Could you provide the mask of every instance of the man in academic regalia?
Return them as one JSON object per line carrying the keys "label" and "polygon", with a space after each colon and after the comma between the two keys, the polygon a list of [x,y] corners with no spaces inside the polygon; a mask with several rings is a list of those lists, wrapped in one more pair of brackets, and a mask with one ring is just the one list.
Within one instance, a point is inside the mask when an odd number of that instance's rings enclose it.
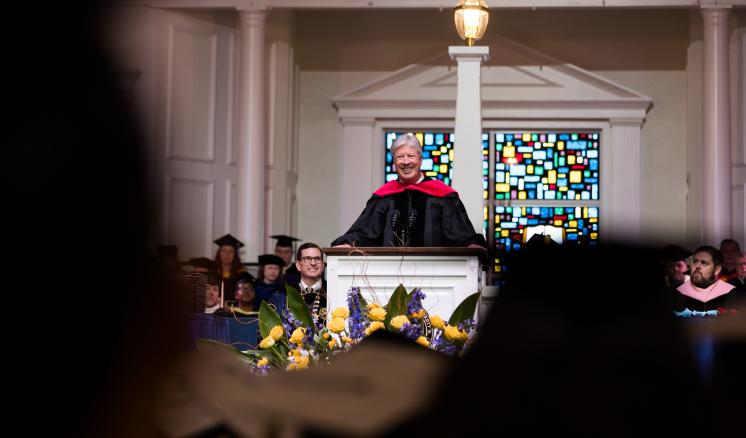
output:
{"label": "man in academic regalia", "polygon": [[357,246],[379,246],[426,247],[437,246],[486,247],[484,236],[476,232],[456,191],[440,181],[425,176],[420,169],[422,162],[422,146],[414,134],[399,135],[390,148],[395,164],[398,180],[388,182],[375,191],[358,219],[347,232],[332,242],[332,246],[344,247]]}
{"label": "man in academic regalia", "polygon": [[302,240],[291,236],[283,235],[272,235],[271,238],[276,239],[275,255],[283,259],[282,273],[281,274],[285,283],[293,285],[297,284],[300,280],[300,274],[296,266],[292,261],[294,250],[294,242]]}
{"label": "man in academic regalia", "polygon": [[[299,291],[307,305],[315,321],[319,323],[324,323],[326,319],[327,309],[326,310],[327,298],[326,290],[327,286],[326,282],[323,278],[323,274],[325,266],[321,249],[317,244],[308,242],[302,245],[298,248],[296,265],[300,273],[300,280],[296,283],[288,284]],[[274,293],[270,300],[280,314],[287,308],[286,303],[287,297],[285,291]]]}
{"label": "man in academic regalia", "polygon": [[677,297],[674,310],[684,313],[687,309],[694,312],[706,312],[715,311],[719,313],[727,312],[733,307],[735,295],[731,293],[735,286],[718,279],[723,263],[723,255],[719,250],[711,246],[702,246],[697,248],[691,258],[691,271],[690,280],[685,282],[676,289],[680,293]]}

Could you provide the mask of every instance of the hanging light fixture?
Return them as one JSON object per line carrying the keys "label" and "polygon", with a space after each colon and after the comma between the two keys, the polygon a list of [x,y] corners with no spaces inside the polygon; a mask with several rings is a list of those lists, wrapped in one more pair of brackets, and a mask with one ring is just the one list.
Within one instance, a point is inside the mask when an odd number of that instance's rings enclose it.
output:
{"label": "hanging light fixture", "polygon": [[489,9],[484,0],[460,0],[454,11],[454,18],[457,31],[460,37],[465,40],[468,46],[473,46],[476,41],[482,38],[488,25],[489,13]]}

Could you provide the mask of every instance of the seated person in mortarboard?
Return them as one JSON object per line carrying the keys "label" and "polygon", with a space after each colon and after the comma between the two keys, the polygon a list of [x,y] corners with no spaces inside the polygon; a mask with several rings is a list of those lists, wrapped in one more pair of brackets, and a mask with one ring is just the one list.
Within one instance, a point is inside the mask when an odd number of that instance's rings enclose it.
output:
{"label": "seated person in mortarboard", "polygon": [[245,270],[240,259],[239,249],[245,245],[230,234],[226,234],[213,242],[219,246],[215,256],[215,263],[217,263],[219,268],[218,272],[220,273],[224,282],[224,291],[230,291],[231,294],[235,289],[237,275]]}
{"label": "seated person in mortarboard", "polygon": [[256,295],[254,287],[255,278],[248,272],[240,272],[236,279],[235,295],[236,301],[231,303],[227,308],[215,312],[215,316],[235,316],[239,317],[248,316],[257,316],[259,308],[257,304]]}
{"label": "seated person in mortarboard", "polygon": [[204,257],[197,258],[190,258],[189,264],[193,267],[192,272],[205,273],[215,273],[220,274],[219,266],[216,262],[208,258]]}
{"label": "seated person in mortarboard", "polygon": [[440,181],[425,176],[421,171],[422,157],[422,147],[417,137],[412,134],[403,134],[395,139],[391,147],[398,179],[387,183],[374,192],[360,216],[347,232],[332,242],[332,246],[348,247],[352,245],[361,246],[423,246],[428,247],[437,246],[486,247],[484,236],[476,232],[456,191]]}
{"label": "seated person in mortarboard", "polygon": [[265,254],[258,257],[259,268],[258,269],[258,276],[257,280],[254,284],[254,288],[256,292],[257,300],[257,308],[261,307],[261,302],[265,301],[269,302],[272,295],[279,292],[284,292],[284,282],[281,273],[284,262],[281,257],[271,254]]}
{"label": "seated person in mortarboard", "polygon": [[207,285],[205,297],[205,313],[210,314],[214,314],[222,308],[222,302],[220,294],[220,287],[221,281],[219,275],[213,272],[206,272],[205,274],[207,278],[206,285]]}
{"label": "seated person in mortarboard", "polygon": [[[301,245],[298,249],[296,263],[298,269],[300,273],[300,279],[298,283],[290,285],[298,289],[307,304],[312,315],[317,324],[324,324],[326,320],[326,282],[323,278],[324,266],[323,256],[320,247],[314,243],[308,243]],[[286,299],[287,299],[285,291],[273,295],[270,300],[271,303],[281,315],[287,311]]]}
{"label": "seated person in mortarboard", "polygon": [[281,274],[285,283],[293,285],[298,283],[300,280],[300,274],[292,259],[295,252],[293,248],[296,241],[300,241],[301,239],[285,235],[272,235],[271,238],[276,239],[276,244],[274,253],[283,260],[282,270]]}
{"label": "seated person in mortarboard", "polygon": [[679,293],[674,304],[674,310],[678,316],[686,317],[691,316],[715,316],[729,312],[734,306],[736,294],[732,293],[734,287],[718,278],[722,267],[723,257],[719,250],[711,246],[701,246],[695,250],[691,258],[691,271],[690,280],[675,288]]}

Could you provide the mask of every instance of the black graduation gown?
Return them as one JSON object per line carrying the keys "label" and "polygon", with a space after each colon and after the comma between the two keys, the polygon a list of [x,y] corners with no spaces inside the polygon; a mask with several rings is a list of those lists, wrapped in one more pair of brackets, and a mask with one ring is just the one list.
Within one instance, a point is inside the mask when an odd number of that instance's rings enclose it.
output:
{"label": "black graduation gown", "polygon": [[[466,246],[474,244],[486,247],[484,236],[475,232],[464,207],[455,191],[441,196],[433,195],[414,189],[409,189],[394,194],[381,196],[376,193],[369,199],[363,212],[347,232],[332,242],[332,246],[343,244],[352,244],[363,247],[398,246],[421,247],[446,246]],[[430,177],[423,181],[432,181]]]}
{"label": "black graduation gown", "polygon": [[296,267],[295,263],[291,263],[284,272],[283,277],[284,283],[292,285],[298,284],[300,281],[300,273]]}

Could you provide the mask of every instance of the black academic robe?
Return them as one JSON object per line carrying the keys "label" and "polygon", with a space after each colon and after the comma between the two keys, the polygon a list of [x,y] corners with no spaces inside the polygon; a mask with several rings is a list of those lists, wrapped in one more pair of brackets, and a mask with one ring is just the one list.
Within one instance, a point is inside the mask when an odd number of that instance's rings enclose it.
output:
{"label": "black academic robe", "polygon": [[283,276],[284,283],[292,285],[298,284],[300,281],[300,273],[296,267],[295,263],[291,263],[285,270]]}
{"label": "black academic robe", "polygon": [[368,201],[365,208],[357,220],[346,233],[333,241],[331,245],[349,244],[364,247],[397,246],[420,247],[447,246],[465,246],[475,244],[486,247],[484,236],[475,232],[464,207],[455,191],[440,181],[426,177],[421,183],[405,185],[393,180],[379,188]]}

